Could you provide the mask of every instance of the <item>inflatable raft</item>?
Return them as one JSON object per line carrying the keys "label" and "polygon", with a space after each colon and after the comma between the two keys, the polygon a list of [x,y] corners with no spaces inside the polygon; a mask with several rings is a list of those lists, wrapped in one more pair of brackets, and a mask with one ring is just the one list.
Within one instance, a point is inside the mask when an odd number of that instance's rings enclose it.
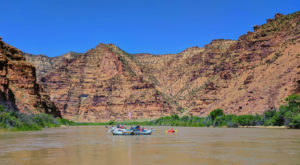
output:
{"label": "inflatable raft", "polygon": [[152,131],[152,129],[147,129],[149,130],[145,129],[143,130],[133,131],[135,135],[151,135]]}
{"label": "inflatable raft", "polygon": [[152,129],[142,129],[144,130],[140,129],[141,130],[126,129],[116,128],[114,127],[107,131],[107,133],[112,132],[113,135],[151,135],[152,133]]}

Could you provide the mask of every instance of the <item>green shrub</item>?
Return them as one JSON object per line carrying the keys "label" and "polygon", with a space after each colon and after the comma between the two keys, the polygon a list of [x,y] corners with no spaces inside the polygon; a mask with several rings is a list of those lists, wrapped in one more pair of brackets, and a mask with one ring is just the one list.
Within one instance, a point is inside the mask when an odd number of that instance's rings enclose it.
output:
{"label": "green shrub", "polygon": [[218,127],[222,126],[226,126],[227,125],[227,121],[226,116],[217,116],[213,122],[213,126]]}
{"label": "green shrub", "polygon": [[264,112],[263,116],[264,114],[264,118],[271,118],[275,115],[276,111],[274,110],[269,110],[265,112]]}
{"label": "green shrub", "polygon": [[214,109],[216,110],[211,111],[209,115],[209,118],[210,116],[213,122],[216,118],[216,117],[221,116],[225,115],[224,114],[222,109]]}
{"label": "green shrub", "polygon": [[237,117],[238,123],[239,125],[244,126],[251,126],[255,125],[255,121],[254,123],[255,119],[254,121],[254,116],[250,115],[241,115]]}
{"label": "green shrub", "polygon": [[297,116],[293,116],[293,117],[290,123],[289,122],[289,127],[292,128],[298,128],[299,130],[300,126],[300,114],[295,115]]}
{"label": "green shrub", "polygon": [[289,96],[286,98],[286,100],[288,103],[288,107],[292,112],[296,113],[300,113],[300,95],[296,94],[293,94]]}
{"label": "green shrub", "polygon": [[7,109],[0,105],[0,129],[18,131],[38,130],[39,130],[46,127],[56,127],[60,125],[58,121],[56,119],[49,115],[45,114],[26,114],[18,112],[13,110]]}
{"label": "green shrub", "polygon": [[234,115],[225,115],[222,109],[216,109],[211,112],[207,117],[203,118],[195,116],[186,116],[180,117],[177,115],[167,116],[157,119],[146,124],[158,125],[173,126],[201,126],[201,127],[205,126],[209,127],[210,126],[220,127],[225,126],[229,127],[248,126],[258,126],[262,125],[267,126],[287,126],[291,128],[299,128],[300,118],[299,120],[300,108],[300,95],[291,95],[286,98],[287,105],[283,105],[277,110],[269,110],[265,112],[261,115],[255,114],[257,115],[242,115],[238,116]]}
{"label": "green shrub", "polygon": [[220,127],[225,126],[229,127],[248,126],[257,126],[261,125],[270,126],[287,126],[290,128],[300,128],[300,95],[293,94],[286,98],[287,104],[280,106],[278,110],[270,110],[265,112],[261,115],[239,115],[241,116],[233,115],[225,115],[222,109],[215,109],[206,117],[188,116],[184,116],[180,117],[176,114],[169,116],[161,117],[155,120],[149,121],[127,121],[119,122],[111,121],[103,123],[76,123],[72,121],[65,119],[55,119],[51,116],[46,114],[27,114],[21,113],[11,110],[6,109],[0,106],[0,129],[13,130],[38,130],[47,127],[55,127],[61,125],[112,125],[116,124],[137,125],[137,124],[144,125],[174,126],[207,127],[211,126]]}
{"label": "green shrub", "polygon": [[75,125],[76,123],[72,121],[66,119],[60,118],[56,120],[62,125],[66,125],[70,126],[71,125]]}

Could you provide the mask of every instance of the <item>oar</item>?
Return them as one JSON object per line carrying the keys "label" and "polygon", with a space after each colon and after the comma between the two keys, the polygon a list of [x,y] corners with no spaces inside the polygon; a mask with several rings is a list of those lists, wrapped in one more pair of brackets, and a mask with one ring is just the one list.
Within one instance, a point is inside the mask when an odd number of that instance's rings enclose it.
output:
{"label": "oar", "polygon": [[106,130],[106,134],[110,133],[112,130],[112,128],[110,128],[107,132]]}

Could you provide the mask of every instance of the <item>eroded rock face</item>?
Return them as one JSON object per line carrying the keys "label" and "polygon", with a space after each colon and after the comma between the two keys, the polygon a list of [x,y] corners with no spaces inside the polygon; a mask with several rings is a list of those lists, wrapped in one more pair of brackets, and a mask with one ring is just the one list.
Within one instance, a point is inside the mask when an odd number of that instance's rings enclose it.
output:
{"label": "eroded rock face", "polygon": [[19,50],[7,44],[0,40],[0,98],[1,104],[7,107],[15,109],[25,113],[29,112],[34,113],[47,113],[52,114],[57,117],[60,117],[60,112],[52,102],[47,98],[48,96],[44,93],[40,87],[36,82],[35,68],[30,63],[26,62],[22,52]]}
{"label": "eroded rock face", "polygon": [[[266,24],[254,27],[254,31],[241,36],[237,41],[220,39],[214,40],[203,48],[191,47],[177,54],[153,55],[147,53],[130,55],[111,44],[102,44],[82,55],[78,55],[70,60],[58,60],[60,65],[55,66],[51,65],[52,69],[47,69],[47,65],[39,65],[38,70],[47,71],[39,75],[41,82],[65,117],[79,121],[101,121],[115,119],[154,118],[175,113],[191,114],[199,116],[205,116],[212,110],[218,108],[224,109],[225,113],[240,114],[251,114],[260,113],[279,106],[285,97],[292,93],[299,93],[300,70],[300,11],[289,15],[278,15],[273,19],[269,19]],[[39,59],[33,58],[32,62],[37,66]]]}
{"label": "eroded rock face", "polygon": [[40,78],[46,74],[47,73],[61,66],[65,63],[74,59],[78,56],[82,54],[83,53],[78,53],[74,52],[70,51],[72,52],[69,52],[60,56],[55,57],[51,58],[44,55],[34,55],[26,53],[24,53],[24,58],[25,56],[26,61],[34,65],[36,69],[37,80],[39,84],[40,82]]}
{"label": "eroded rock face", "polygon": [[121,119],[154,118],[174,113],[169,104],[164,99],[161,94],[157,91],[152,83],[145,81],[141,70],[132,59],[131,55],[124,52],[112,44],[100,44],[95,48],[80,56],[72,60],[65,60],[62,65],[55,70],[47,73],[41,78],[41,82],[50,95],[52,100],[62,112],[63,117],[76,121],[95,122]]}
{"label": "eroded rock face", "polygon": [[226,113],[237,114],[252,114],[261,113],[269,109],[273,109],[283,103],[283,99],[288,95],[292,93],[299,93],[299,83],[296,81],[300,79],[299,73],[300,35],[300,12],[285,16],[278,15],[266,24],[259,26],[255,26],[254,31],[241,36],[238,41],[224,40],[214,40],[203,48],[190,48],[178,54],[174,54],[158,56],[135,56],[135,58],[146,73],[147,78],[154,81],[157,88],[165,94],[181,108],[185,110],[184,114],[191,114],[199,116],[205,116],[212,110],[218,108],[224,109]]}

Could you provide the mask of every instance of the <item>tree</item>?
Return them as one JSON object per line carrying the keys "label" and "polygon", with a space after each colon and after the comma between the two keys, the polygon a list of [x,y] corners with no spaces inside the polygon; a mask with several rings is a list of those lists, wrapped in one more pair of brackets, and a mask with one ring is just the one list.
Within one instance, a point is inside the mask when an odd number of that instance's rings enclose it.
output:
{"label": "tree", "polygon": [[298,128],[299,130],[300,126],[300,114],[299,114],[295,116],[294,116],[289,124],[290,127],[293,128]]}
{"label": "tree", "polygon": [[288,103],[287,109],[293,113],[300,113],[300,95],[297,94],[293,94],[289,96],[286,98],[286,100]]}
{"label": "tree", "polygon": [[223,110],[221,109],[216,109],[212,111],[211,111],[209,116],[212,120],[213,121],[217,118],[215,117],[221,116],[225,115],[224,114]]}

